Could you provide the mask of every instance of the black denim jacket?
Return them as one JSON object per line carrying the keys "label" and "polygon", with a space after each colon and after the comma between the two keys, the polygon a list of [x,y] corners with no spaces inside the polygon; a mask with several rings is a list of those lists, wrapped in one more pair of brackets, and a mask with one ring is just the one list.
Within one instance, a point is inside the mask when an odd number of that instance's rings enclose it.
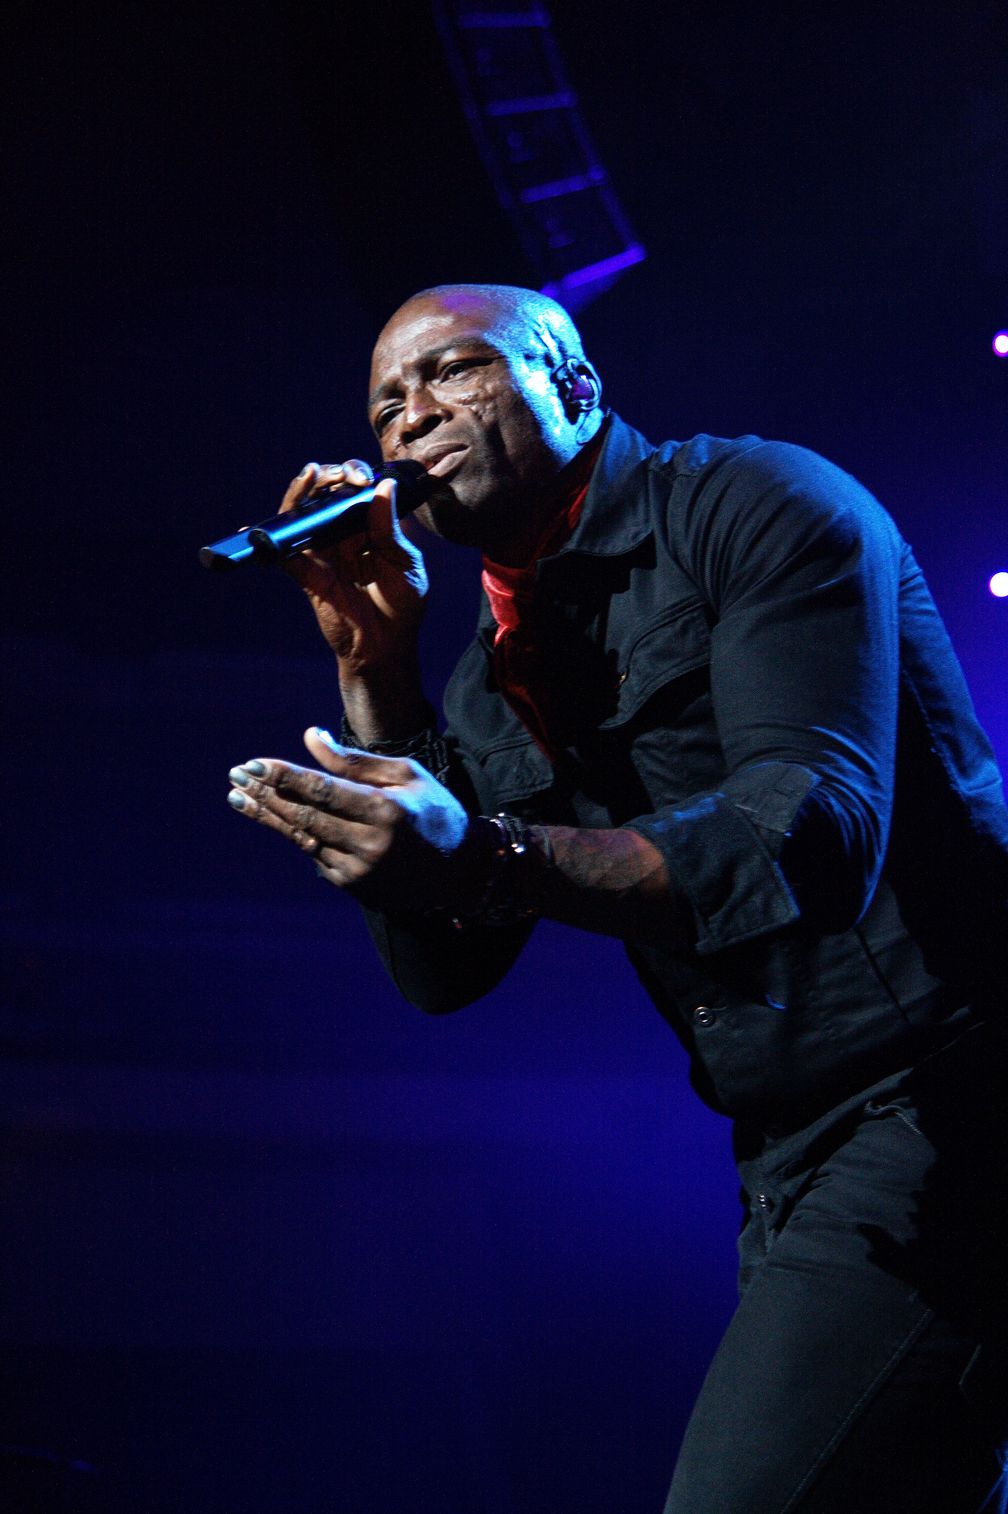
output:
{"label": "black denim jacket", "polygon": [[[996,1005],[1008,937],[1008,823],[997,766],[923,577],[889,516],[853,478],[807,450],[750,436],[727,442],[703,436],[657,448],[613,416],[577,529],[561,551],[537,564],[537,597],[542,650],[563,729],[564,759],[551,765],[496,688],[491,655],[493,626],[488,607],[445,692],[447,732],[422,732],[408,748],[478,813],[504,809],[541,822],[636,829],[662,851],[679,907],[691,923],[689,945],[628,939],[627,950],[652,997],[691,1053],[694,1084],[714,1109],[786,1130],[924,1055]],[[491,988],[521,949],[529,927],[456,929],[421,917],[368,915],[382,958],[404,995],[431,1013],[456,1008]]]}

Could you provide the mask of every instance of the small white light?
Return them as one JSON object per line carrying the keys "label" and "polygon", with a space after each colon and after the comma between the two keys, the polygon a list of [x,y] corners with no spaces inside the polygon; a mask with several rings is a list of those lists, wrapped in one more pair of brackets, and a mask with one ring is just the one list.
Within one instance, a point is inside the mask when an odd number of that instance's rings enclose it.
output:
{"label": "small white light", "polygon": [[1008,357],[1008,330],[1003,330],[996,333],[993,339],[992,346],[995,354],[1001,357]]}
{"label": "small white light", "polygon": [[1008,571],[999,571],[992,576],[989,583],[990,592],[995,596],[1001,598],[1008,598]]}

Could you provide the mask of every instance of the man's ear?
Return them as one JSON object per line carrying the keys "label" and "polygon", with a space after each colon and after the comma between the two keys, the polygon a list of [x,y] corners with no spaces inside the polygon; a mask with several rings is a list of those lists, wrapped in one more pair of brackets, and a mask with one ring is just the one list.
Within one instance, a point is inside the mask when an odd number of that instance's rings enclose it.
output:
{"label": "man's ear", "polygon": [[601,382],[595,369],[585,358],[565,360],[552,371],[551,377],[556,385],[566,412],[572,418],[581,413],[596,408],[600,401],[602,389]]}

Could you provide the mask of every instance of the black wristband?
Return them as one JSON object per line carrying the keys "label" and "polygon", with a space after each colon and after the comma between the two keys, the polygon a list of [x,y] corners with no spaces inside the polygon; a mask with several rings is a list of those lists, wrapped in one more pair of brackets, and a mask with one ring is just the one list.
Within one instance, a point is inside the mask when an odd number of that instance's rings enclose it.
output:
{"label": "black wristband", "polygon": [[366,743],[360,740],[344,715],[341,723],[340,734],[341,743],[352,748],[383,756],[412,758],[446,786],[450,763],[447,744],[434,725],[434,715],[431,709],[431,724],[410,736],[401,740]]}
{"label": "black wristband", "polygon": [[485,849],[485,886],[470,908],[454,912],[453,921],[460,929],[470,924],[491,925],[506,925],[538,915],[554,859],[548,832],[544,827],[527,825],[516,817],[505,812],[492,816],[479,816],[471,823],[480,828],[480,839]]}

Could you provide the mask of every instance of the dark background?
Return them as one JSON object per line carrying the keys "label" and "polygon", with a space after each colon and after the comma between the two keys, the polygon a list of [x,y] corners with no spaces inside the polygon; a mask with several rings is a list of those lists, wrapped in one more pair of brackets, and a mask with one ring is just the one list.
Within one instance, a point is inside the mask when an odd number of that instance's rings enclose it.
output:
{"label": "dark background", "polygon": [[[402,296],[433,281],[533,279],[469,138],[426,6],[250,3],[240,6],[8,6],[4,280],[12,361],[4,563],[4,690],[13,729],[4,808],[10,843],[0,1179],[0,1468],[9,1507],[139,1514],[400,1514],[634,1514],[659,1509],[691,1398],[732,1305],[736,1214],[727,1129],[688,1094],[679,1049],[624,967],[618,945],[545,925],[508,983],[466,1014],[428,1022],[384,983],[352,905],[320,887],[302,859],[226,811],[226,768],[258,752],[297,757],[304,726],[338,719],[335,678],[300,595],[281,575],[207,576],[196,565],[199,544],[272,510],[305,459],[374,454],[361,417],[370,340]],[[987,578],[1008,565],[1004,408],[1008,366],[991,355],[991,335],[1008,322],[1007,70],[1002,4],[655,5],[556,5],[555,32],[598,150],[648,257],[579,318],[613,404],[654,438],[753,431],[817,447],[863,479],[894,511],[927,570],[997,748],[1008,753],[1004,660],[1007,604],[987,594]],[[435,694],[473,622],[477,564],[433,546],[427,661]]]}

